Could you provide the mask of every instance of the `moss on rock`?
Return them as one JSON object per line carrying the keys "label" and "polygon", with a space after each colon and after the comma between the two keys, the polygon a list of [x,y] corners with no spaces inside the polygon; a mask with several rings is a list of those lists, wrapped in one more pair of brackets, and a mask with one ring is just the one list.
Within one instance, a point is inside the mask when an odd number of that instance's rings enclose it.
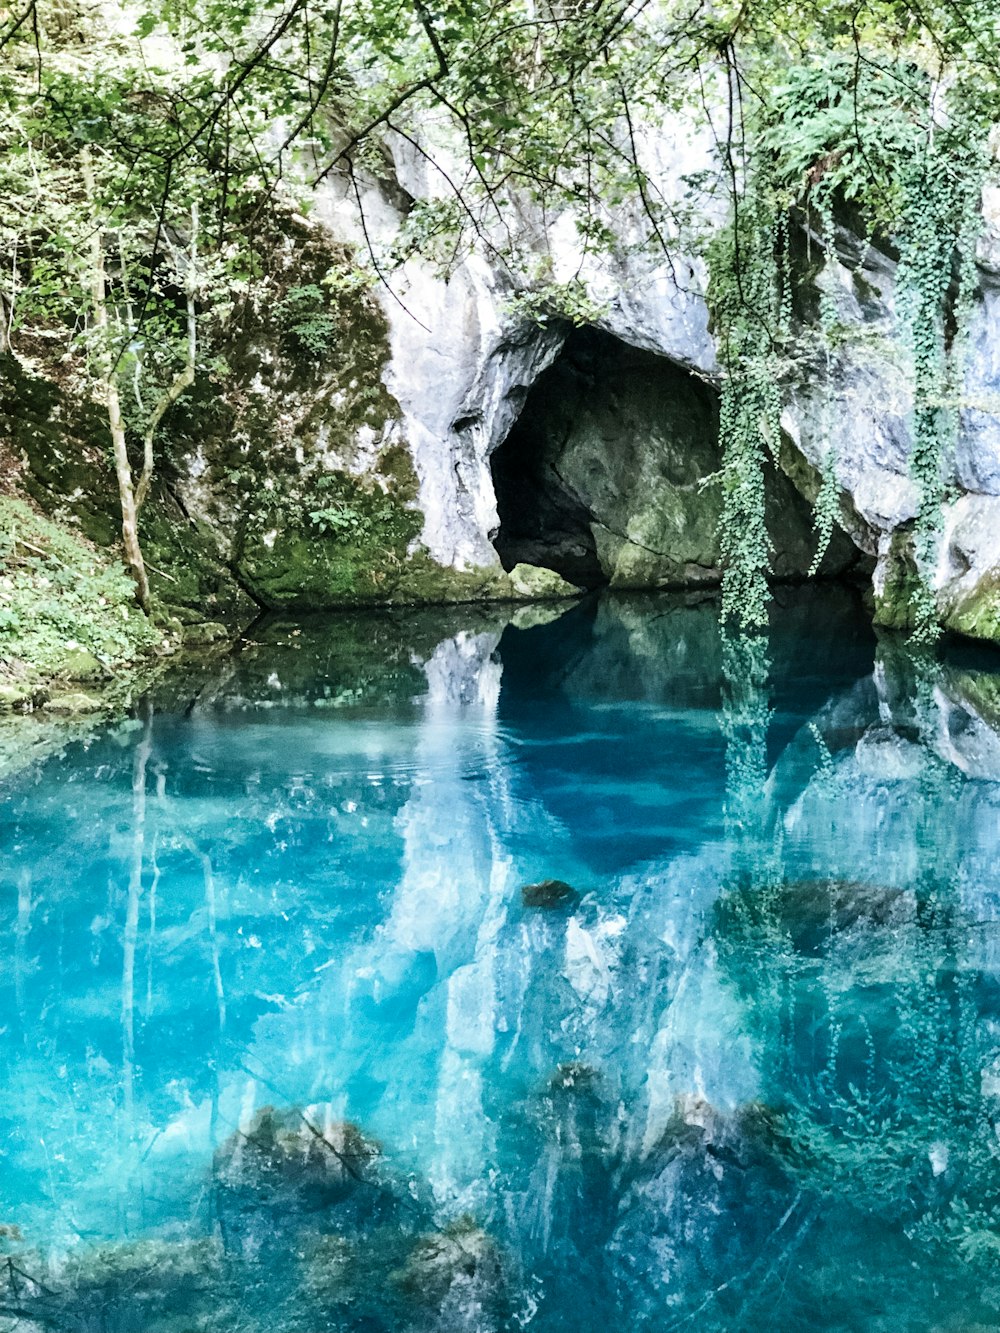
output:
{"label": "moss on rock", "polygon": [[581,589],[564,579],[552,570],[523,563],[514,566],[509,573],[510,582],[514,593],[529,600],[546,600],[580,596]]}
{"label": "moss on rock", "polygon": [[907,531],[898,531],[892,534],[886,559],[886,571],[880,587],[876,588],[874,598],[874,623],[885,628],[909,630],[915,626],[914,608],[918,605],[921,585],[912,547],[912,535]]}
{"label": "moss on rock", "polygon": [[91,681],[146,658],[162,643],[163,636],[134,603],[134,586],[123,566],[72,532],[42,516],[23,501],[0,496],[0,681],[25,696],[41,683],[55,679]]}
{"label": "moss on rock", "polygon": [[423,525],[420,513],[406,505],[406,489],[378,474],[362,478],[340,470],[323,471],[302,494],[288,496],[265,490],[251,521],[245,519],[234,552],[234,564],[248,587],[267,607],[311,609],[389,601],[410,547]]}
{"label": "moss on rock", "polygon": [[944,622],[946,629],[972,638],[1000,642],[1000,570],[993,570],[979,579],[973,590],[962,597],[947,615]]}

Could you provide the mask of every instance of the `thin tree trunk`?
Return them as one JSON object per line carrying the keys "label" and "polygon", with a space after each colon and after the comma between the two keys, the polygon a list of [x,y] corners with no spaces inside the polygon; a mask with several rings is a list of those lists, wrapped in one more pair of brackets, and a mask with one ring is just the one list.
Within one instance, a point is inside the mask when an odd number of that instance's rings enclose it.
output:
{"label": "thin tree trunk", "polygon": [[135,491],[135,507],[138,512],[147,497],[154,469],[153,445],[155,433],[164,415],[188,387],[194,383],[197,346],[197,328],[195,304],[195,287],[199,217],[197,203],[193,203],[191,210],[191,233],[186,286],[187,300],[187,339],[185,365],[158,401],[149,419],[144,437],[143,468]]}
{"label": "thin tree trunk", "polygon": [[98,337],[97,354],[98,373],[104,397],[112,443],[122,519],[122,535],[126,561],[136,585],[137,602],[148,615],[151,609],[149,585],[137,529],[137,512],[131,467],[128,457],[124,422],[108,337],[107,291],[104,256],[104,232],[97,222],[96,194],[89,150],[84,148],[81,161],[86,189],[94,220],[91,242],[91,263],[93,322]]}

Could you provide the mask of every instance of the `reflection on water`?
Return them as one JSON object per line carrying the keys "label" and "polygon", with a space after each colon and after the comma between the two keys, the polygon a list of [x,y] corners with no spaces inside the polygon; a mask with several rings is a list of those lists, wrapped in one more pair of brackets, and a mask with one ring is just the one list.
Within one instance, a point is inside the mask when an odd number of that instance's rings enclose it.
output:
{"label": "reflection on water", "polygon": [[1000,1318],[1000,682],[991,661],[915,660],[889,641],[876,645],[846,600],[787,595],[767,643],[724,642],[712,606],[659,598],[602,599],[555,618],[467,611],[270,625],[219,668],[178,671],[138,711],[5,780],[0,873],[0,1329],[102,1333],[571,1330],[965,1330],[995,1328]]}

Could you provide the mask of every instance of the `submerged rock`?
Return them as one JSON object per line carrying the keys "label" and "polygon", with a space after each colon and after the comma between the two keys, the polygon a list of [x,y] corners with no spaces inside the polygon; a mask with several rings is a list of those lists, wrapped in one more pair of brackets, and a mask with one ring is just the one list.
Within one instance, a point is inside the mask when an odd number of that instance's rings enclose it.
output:
{"label": "submerged rock", "polygon": [[[620,1195],[607,1253],[620,1282],[642,1275],[634,1289],[636,1325],[655,1327],[667,1307],[677,1327],[711,1307],[719,1274],[755,1272],[771,1263],[808,1216],[808,1207],[780,1160],[781,1120],[771,1109],[755,1103],[726,1110],[713,1105],[697,1093],[677,1097],[671,1117],[653,1148],[630,1167],[628,1184]],[[719,1327],[710,1317],[702,1323],[692,1322],[691,1327]],[[730,1327],[760,1327],[760,1323],[736,1324]]]}
{"label": "submerged rock", "polygon": [[456,1286],[466,1288],[467,1293],[481,1296],[495,1296],[501,1286],[502,1267],[499,1249],[490,1237],[471,1217],[463,1216],[440,1230],[425,1234],[417,1238],[404,1265],[390,1275],[390,1280],[399,1291],[426,1304],[441,1305]]}
{"label": "submerged rock", "polygon": [[291,1108],[264,1107],[258,1112],[247,1131],[237,1131],[216,1152],[213,1169],[216,1214],[226,1248],[250,1258],[288,1242],[288,1236],[311,1219],[336,1211],[351,1225],[364,1228],[380,1217],[393,1217],[397,1201],[378,1176],[375,1167],[381,1155],[379,1146],[348,1121],[319,1125],[310,1115]]}
{"label": "submerged rock", "polygon": [[564,881],[557,879],[546,879],[535,883],[526,885],[521,888],[521,903],[525,908],[548,910],[573,906],[579,902],[580,894]]}
{"label": "submerged rock", "polygon": [[72,1254],[55,1290],[45,1288],[38,1301],[46,1307],[42,1326],[84,1330],[89,1333],[183,1333],[189,1329],[203,1326],[214,1305],[221,1272],[221,1255],[217,1245],[209,1239],[167,1241],[156,1239],[103,1245]]}
{"label": "submerged rock", "polygon": [[875,885],[861,882],[832,880],[787,882],[780,891],[780,919],[796,948],[806,951],[819,947],[825,939],[858,927],[894,927],[912,919],[914,908],[913,898],[896,887]]}
{"label": "submerged rock", "polygon": [[380,1147],[351,1122],[335,1122],[320,1128],[308,1114],[294,1109],[280,1110],[267,1106],[258,1111],[247,1132],[237,1131],[218,1150],[215,1161],[215,1178],[218,1183],[256,1188],[289,1187],[299,1192],[318,1186],[324,1190],[347,1188],[363,1180],[372,1164],[380,1155]]}

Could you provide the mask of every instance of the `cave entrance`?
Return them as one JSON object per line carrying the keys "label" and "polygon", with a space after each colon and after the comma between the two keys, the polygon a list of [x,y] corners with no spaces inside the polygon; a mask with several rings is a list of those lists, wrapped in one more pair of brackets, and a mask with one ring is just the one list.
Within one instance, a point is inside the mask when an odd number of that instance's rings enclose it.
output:
{"label": "cave entrance", "polygon": [[[701,378],[662,356],[633,347],[609,334],[586,327],[570,332],[558,357],[529,390],[517,420],[490,460],[500,522],[493,543],[506,570],[521,562],[547,567],[580,587],[687,588],[718,585],[722,575],[719,531],[724,503],[717,395]],[[817,543],[811,506],[773,459],[764,460],[764,518],[772,551],[771,575],[780,581],[809,578]],[[836,529],[819,568],[824,577],[836,577],[849,568],[857,556],[850,539]]]}
{"label": "cave entrance", "polygon": [[601,343],[618,341],[591,329],[572,330],[555,362],[540,375],[528,393],[521,411],[509,434],[490,459],[500,525],[493,543],[506,571],[522,562],[551,569],[578,586],[592,588],[607,583],[598,555],[591,508],[575,486],[559,473],[560,455],[585,400],[596,392]]}
{"label": "cave entrance", "polygon": [[547,567],[578,586],[595,589],[612,581],[621,586],[646,587],[698,578],[698,571],[717,564],[714,551],[717,505],[706,504],[698,489],[701,480],[718,469],[718,429],[715,396],[699,379],[663,357],[630,346],[599,329],[572,329],[557,359],[535,382],[511,431],[492,456],[491,466],[500,524],[493,543],[506,570],[521,562]]}

